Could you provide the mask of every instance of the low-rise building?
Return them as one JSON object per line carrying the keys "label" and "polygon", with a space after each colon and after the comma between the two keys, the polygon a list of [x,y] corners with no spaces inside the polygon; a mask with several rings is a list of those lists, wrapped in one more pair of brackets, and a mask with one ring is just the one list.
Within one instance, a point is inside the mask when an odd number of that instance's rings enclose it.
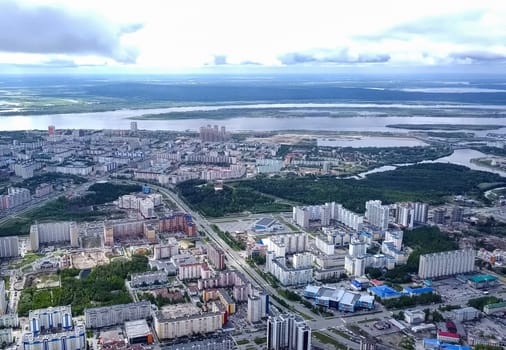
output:
{"label": "low-rise building", "polygon": [[160,285],[168,283],[168,277],[166,272],[162,270],[157,271],[151,271],[140,273],[135,273],[131,275],[131,279],[130,286],[135,287],[147,286],[155,284]]}
{"label": "low-rise building", "polygon": [[425,322],[425,312],[422,310],[408,310],[404,311],[404,317],[405,321],[412,325],[420,324],[421,323]]}
{"label": "low-rise building", "polygon": [[498,302],[500,303],[489,304],[484,306],[484,313],[488,315],[489,315],[502,312],[506,312],[506,302]]}

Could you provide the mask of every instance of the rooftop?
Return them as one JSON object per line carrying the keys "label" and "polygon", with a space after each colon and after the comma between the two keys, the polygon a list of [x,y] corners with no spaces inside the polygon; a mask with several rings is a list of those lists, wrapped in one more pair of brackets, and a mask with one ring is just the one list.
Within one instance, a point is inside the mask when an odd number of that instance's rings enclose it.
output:
{"label": "rooftop", "polygon": [[469,280],[474,283],[479,283],[495,281],[499,278],[496,277],[491,275],[475,275],[470,277],[469,276]]}
{"label": "rooftop", "polygon": [[146,320],[142,319],[141,320],[129,321],[124,324],[125,328],[125,332],[127,336],[129,339],[147,336],[147,335],[151,333],[148,325]]}
{"label": "rooftop", "polygon": [[398,297],[402,295],[403,294],[399,292],[386,285],[379,285],[381,286],[377,286],[368,288],[368,291],[376,295],[381,298],[391,298]]}
{"label": "rooftop", "polygon": [[255,223],[255,225],[259,225],[269,227],[275,224],[276,222],[276,220],[271,218],[261,218],[260,220]]}

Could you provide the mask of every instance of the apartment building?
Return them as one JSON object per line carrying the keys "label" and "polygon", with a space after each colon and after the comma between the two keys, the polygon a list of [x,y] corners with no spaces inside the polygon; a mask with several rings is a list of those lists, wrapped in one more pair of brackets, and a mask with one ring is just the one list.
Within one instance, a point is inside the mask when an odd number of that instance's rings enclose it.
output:
{"label": "apartment building", "polygon": [[219,310],[216,305],[212,303],[210,312],[204,312],[199,308],[190,303],[185,304],[181,304],[164,307],[161,311],[156,312],[154,318],[154,329],[159,339],[170,339],[197,334],[202,334],[214,332],[222,328],[225,320],[225,312]]}
{"label": "apartment building", "polygon": [[124,323],[125,321],[129,321],[141,319],[144,319],[150,315],[151,311],[151,304],[147,301],[142,301],[136,303],[124,304],[102,307],[85,309],[85,322],[87,328],[99,328],[111,326]]}

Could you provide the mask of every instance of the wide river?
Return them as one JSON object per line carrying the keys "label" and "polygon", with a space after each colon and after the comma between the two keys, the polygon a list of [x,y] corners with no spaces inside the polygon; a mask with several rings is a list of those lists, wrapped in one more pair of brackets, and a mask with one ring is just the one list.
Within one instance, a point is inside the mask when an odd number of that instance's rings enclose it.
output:
{"label": "wide river", "polygon": [[[196,106],[133,110],[129,109],[103,112],[58,114],[48,115],[4,116],[0,118],[0,130],[17,130],[46,129],[49,124],[61,129],[129,129],[132,118],[136,118],[146,114],[153,114],[190,111],[210,111],[222,109],[237,109],[240,116],[239,109],[286,108],[297,109],[298,113],[292,117],[286,112],[287,117],[280,118],[266,117],[235,117],[221,120],[201,118],[194,119],[150,120],[142,119],[137,121],[139,129],[155,130],[196,131],[203,125],[214,124],[225,126],[231,131],[262,131],[285,130],[316,130],[335,131],[404,132],[408,130],[386,128],[390,124],[484,124],[505,125],[505,127],[492,132],[506,133],[506,119],[502,118],[478,117],[436,117],[424,115],[424,104],[413,109],[414,117],[399,116],[372,115],[365,110],[361,116],[347,117],[334,117],[300,116],[301,109],[308,110],[325,106],[325,108],[337,108],[342,105],[349,106],[345,104],[322,104],[303,103],[299,104],[264,104],[213,106]],[[399,105],[398,108],[411,108],[411,105]],[[351,104],[363,108],[368,104]],[[480,131],[475,133],[483,135],[490,131]],[[370,108],[378,108],[377,104],[372,104]],[[396,105],[380,105],[384,106],[398,106]]]}
{"label": "wide river", "polygon": [[[485,171],[495,173],[501,175],[502,177],[506,177],[506,171],[495,169],[489,167],[481,166],[470,161],[473,159],[480,158],[488,156],[481,152],[475,150],[469,149],[457,149],[449,156],[444,157],[437,159],[433,161],[423,161],[420,163],[431,163],[435,162],[444,163],[449,163],[466,166],[471,169]],[[363,178],[370,174],[392,170],[393,170],[400,166],[406,166],[411,164],[400,164],[396,166],[390,165],[382,166],[357,175],[358,178]]]}

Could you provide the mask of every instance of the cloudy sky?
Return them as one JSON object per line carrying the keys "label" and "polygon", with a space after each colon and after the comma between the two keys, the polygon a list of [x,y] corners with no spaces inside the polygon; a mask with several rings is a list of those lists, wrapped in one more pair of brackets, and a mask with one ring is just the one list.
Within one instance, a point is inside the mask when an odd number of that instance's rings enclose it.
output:
{"label": "cloudy sky", "polygon": [[0,72],[20,72],[34,70],[76,72],[105,72],[109,71],[170,73],[174,72],[227,71],[242,72],[268,70],[323,70],[328,71],[353,68],[383,70],[416,67],[433,67],[489,70],[506,68],[506,0],[486,1],[415,0],[392,1],[364,0],[342,1],[306,0],[121,0],[0,0]]}

